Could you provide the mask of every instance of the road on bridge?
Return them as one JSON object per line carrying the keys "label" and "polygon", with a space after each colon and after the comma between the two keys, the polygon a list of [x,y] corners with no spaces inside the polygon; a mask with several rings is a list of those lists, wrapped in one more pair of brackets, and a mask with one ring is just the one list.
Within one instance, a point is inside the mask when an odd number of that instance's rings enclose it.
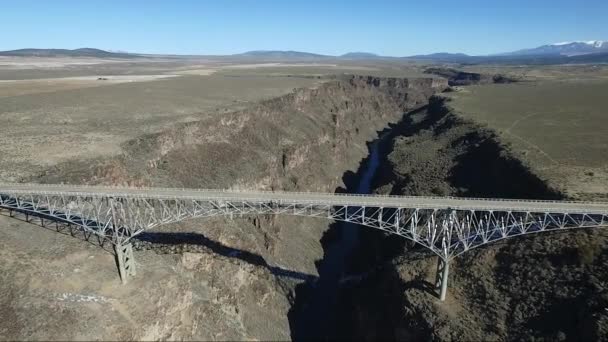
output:
{"label": "road on bridge", "polygon": [[542,212],[577,214],[608,214],[608,203],[600,202],[581,202],[472,198],[440,197],[410,196],[396,196],[341,194],[306,192],[241,191],[233,190],[217,190],[162,188],[140,188],[64,185],[38,184],[0,184],[0,194],[32,194],[77,195],[91,197],[111,197],[161,199],[227,200],[234,201],[295,203],[363,207],[438,209],[480,210]]}

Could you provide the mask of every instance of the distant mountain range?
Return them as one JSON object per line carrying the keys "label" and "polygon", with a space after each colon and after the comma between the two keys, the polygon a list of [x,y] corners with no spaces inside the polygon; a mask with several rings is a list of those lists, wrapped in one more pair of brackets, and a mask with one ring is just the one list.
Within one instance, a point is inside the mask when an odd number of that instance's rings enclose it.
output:
{"label": "distant mountain range", "polygon": [[383,58],[383,57],[373,53],[365,52],[350,52],[339,56],[340,58],[351,59],[372,59]]}
{"label": "distant mountain range", "polygon": [[[595,41],[584,41],[566,42],[544,45],[538,47],[493,55],[479,56],[473,56],[461,53],[454,53],[444,52],[422,55],[399,57],[383,56],[368,52],[351,52],[338,56],[332,56],[306,52],[277,50],[258,50],[227,56],[214,56],[218,57],[227,57],[239,59],[247,59],[285,61],[289,60],[298,61],[341,60],[408,60],[432,62],[471,64],[489,63],[524,64],[556,64],[579,63],[608,63],[608,41],[593,40]],[[60,49],[24,49],[0,52],[0,56],[61,57],[59,56],[110,58],[133,58],[143,56],[153,57],[155,55],[146,55],[118,52],[112,52],[91,48],[83,48],[74,50]],[[177,58],[181,56],[170,56]]]}
{"label": "distant mountain range", "polygon": [[608,41],[593,40],[595,41],[584,41],[566,42],[544,45],[535,48],[525,49],[493,55],[483,56],[473,56],[460,53],[438,53],[405,57],[409,59],[440,62],[461,63],[469,63],[473,64],[486,63],[527,64],[556,64],[579,63],[608,63]]}
{"label": "distant mountain range", "polygon": [[85,57],[108,58],[132,58],[137,57],[139,55],[119,52],[110,52],[103,50],[92,48],[81,48],[72,50],[66,49],[43,49],[27,48],[24,49],[5,51],[0,52],[0,56],[10,56],[33,57]]}
{"label": "distant mountain range", "polygon": [[415,59],[426,60],[449,59],[455,59],[471,57],[463,53],[455,53],[441,52],[439,53],[435,53],[423,55],[417,55],[406,57],[405,58]]}
{"label": "distant mountain range", "polygon": [[249,51],[244,53],[232,55],[238,57],[253,57],[257,58],[278,59],[311,59],[328,58],[332,56],[329,56],[313,53],[294,51],[272,50],[257,50],[253,51]]}
{"label": "distant mountain range", "polygon": [[308,60],[333,59],[366,60],[389,59],[402,59],[435,62],[458,63],[466,63],[477,64],[482,63],[537,64],[584,63],[608,63],[608,42],[596,40],[590,41],[564,42],[540,46],[535,48],[521,50],[493,55],[473,56],[462,53],[456,53],[444,52],[421,55],[417,55],[402,57],[381,56],[373,53],[365,52],[351,52],[338,56],[325,55],[295,51],[253,51],[231,56],[240,57],[250,57],[283,60],[287,59]]}
{"label": "distant mountain range", "polygon": [[595,40],[596,41],[586,41],[564,42],[546,45],[530,49],[525,49],[502,54],[499,55],[512,56],[548,55],[555,56],[574,56],[599,53],[604,53],[608,52],[608,42]]}
{"label": "distant mountain range", "polygon": [[253,51],[249,51],[244,53],[232,55],[234,57],[249,57],[271,59],[347,59],[354,59],[358,60],[365,59],[369,59],[390,58],[392,57],[384,57],[373,53],[365,52],[351,52],[338,56],[326,55],[304,52],[287,50],[289,51],[275,50],[257,50]]}

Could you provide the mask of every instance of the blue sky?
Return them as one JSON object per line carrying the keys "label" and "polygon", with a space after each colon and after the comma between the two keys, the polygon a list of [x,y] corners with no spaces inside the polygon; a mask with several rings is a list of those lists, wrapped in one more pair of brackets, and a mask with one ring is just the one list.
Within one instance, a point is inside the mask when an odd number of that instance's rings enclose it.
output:
{"label": "blue sky", "polygon": [[28,47],[51,48],[71,48],[88,47],[146,53],[206,54],[228,54],[254,50],[296,50],[335,55],[351,51],[367,51],[385,55],[401,56],[446,51],[473,54],[488,54],[508,51],[561,41],[582,40],[608,40],[608,1],[515,0],[405,1],[328,1],[310,0],[306,1],[226,0],[211,1],[195,0],[158,1],[154,0],[74,0],[0,0],[0,51]]}

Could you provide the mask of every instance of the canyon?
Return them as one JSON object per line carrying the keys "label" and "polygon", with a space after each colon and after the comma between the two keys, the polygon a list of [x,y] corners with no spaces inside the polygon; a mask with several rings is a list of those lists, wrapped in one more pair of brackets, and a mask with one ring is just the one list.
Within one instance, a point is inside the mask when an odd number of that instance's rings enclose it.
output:
{"label": "canyon", "polygon": [[[355,339],[518,340],[526,336],[554,340],[573,339],[581,329],[589,339],[606,339],[608,328],[605,311],[608,301],[604,288],[608,254],[602,248],[607,235],[600,230],[511,239],[456,258],[450,280],[450,291],[446,302],[439,302],[432,286],[437,258],[403,239],[370,229],[306,218],[263,216],[230,219],[205,219],[164,226],[141,235],[134,243],[140,271],[134,281],[120,286],[110,255],[79,240],[0,216],[2,256],[0,315],[11,318],[0,323],[0,335],[16,339],[39,338],[36,322],[50,315],[55,320],[46,327],[47,338],[162,339]],[[450,89],[447,79],[343,75],[325,78],[313,87],[295,89],[287,94],[257,102],[229,112],[176,124],[167,129],[138,136],[120,143],[120,154],[62,161],[23,180],[31,182],[77,184],[273,190],[542,199],[564,199],[568,196],[539,177],[493,130],[458,115],[442,92]],[[96,323],[94,327],[68,324],[79,317]],[[466,78],[502,82],[500,76],[480,75]],[[19,243],[30,246],[23,251],[16,248]],[[48,259],[63,260],[46,265]]]}

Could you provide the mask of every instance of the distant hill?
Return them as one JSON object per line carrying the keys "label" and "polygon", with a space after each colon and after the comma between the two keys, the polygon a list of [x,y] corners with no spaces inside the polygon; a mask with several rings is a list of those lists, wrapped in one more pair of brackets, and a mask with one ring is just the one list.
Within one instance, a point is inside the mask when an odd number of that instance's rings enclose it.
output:
{"label": "distant hill", "polygon": [[252,57],[264,59],[318,59],[331,58],[332,56],[296,51],[269,50],[257,50],[253,51],[249,51],[244,53],[232,55],[238,57]]}
{"label": "distant hill", "polygon": [[367,52],[350,52],[339,56],[340,58],[351,59],[373,59],[382,58],[382,57],[376,54]]}
{"label": "distant hill", "polygon": [[277,50],[257,50],[255,51],[249,51],[244,53],[232,55],[234,57],[246,57],[263,59],[274,60],[309,60],[332,59],[365,60],[395,58],[393,57],[384,57],[373,53],[365,52],[350,52],[339,56],[325,55],[306,52],[287,50],[289,51]]}
{"label": "distant hill", "polygon": [[417,55],[405,57],[405,58],[409,59],[424,60],[443,60],[447,61],[454,60],[463,60],[469,58],[470,56],[463,53],[455,53],[442,52],[438,53],[435,53],[423,55]]}
{"label": "distant hill", "polygon": [[132,58],[139,56],[135,54],[123,53],[110,52],[98,49],[90,48],[83,48],[71,50],[67,49],[43,49],[27,48],[18,50],[4,51],[0,52],[0,56],[10,56],[33,57],[86,57],[109,58]]}

